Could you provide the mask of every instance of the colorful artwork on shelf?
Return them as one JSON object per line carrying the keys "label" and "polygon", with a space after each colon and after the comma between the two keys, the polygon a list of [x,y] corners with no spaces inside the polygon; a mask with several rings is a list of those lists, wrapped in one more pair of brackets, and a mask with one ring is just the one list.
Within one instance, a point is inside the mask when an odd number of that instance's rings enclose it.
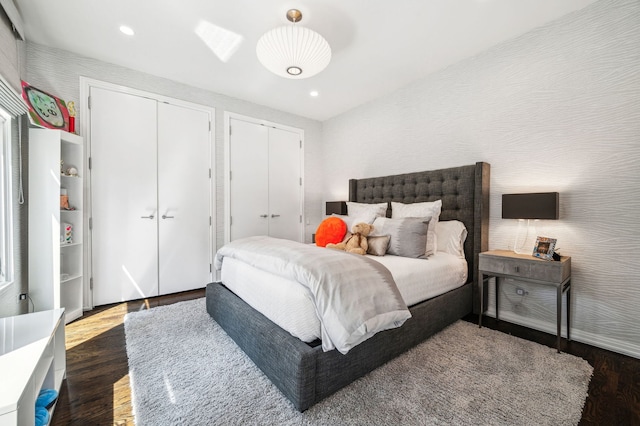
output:
{"label": "colorful artwork on shelf", "polygon": [[63,243],[68,244],[72,244],[73,242],[72,236],[73,230],[72,225],[67,223],[62,223],[63,229]]}
{"label": "colorful artwork on shelf", "polygon": [[66,105],[63,100],[30,85],[26,82],[22,80],[22,96],[26,103],[29,109],[29,117],[32,124],[42,127],[69,131],[69,113]]}

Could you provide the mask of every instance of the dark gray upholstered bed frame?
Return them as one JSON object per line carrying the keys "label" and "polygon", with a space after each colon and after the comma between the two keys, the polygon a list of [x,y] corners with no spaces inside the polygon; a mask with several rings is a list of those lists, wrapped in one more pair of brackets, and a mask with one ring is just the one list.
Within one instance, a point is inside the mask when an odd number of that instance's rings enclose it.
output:
{"label": "dark gray upholstered bed frame", "polygon": [[337,351],[323,352],[321,345],[310,345],[294,337],[245,303],[221,283],[210,283],[206,289],[207,310],[214,319],[293,404],[301,412],[376,368],[418,344],[472,311],[478,312],[480,304],[475,291],[478,253],[488,249],[489,191],[490,165],[480,162],[474,165],[376,178],[349,180],[350,200],[365,203],[395,202],[412,203],[442,199],[443,205],[440,220],[461,220],[468,230],[465,252],[469,268],[468,281],[461,287],[410,307],[412,316],[402,327],[381,332],[342,355]]}

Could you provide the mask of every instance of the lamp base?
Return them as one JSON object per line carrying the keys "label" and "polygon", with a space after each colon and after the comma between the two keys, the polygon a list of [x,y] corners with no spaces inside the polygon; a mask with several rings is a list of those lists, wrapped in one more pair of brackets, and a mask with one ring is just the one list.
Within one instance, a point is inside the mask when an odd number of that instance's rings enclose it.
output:
{"label": "lamp base", "polygon": [[[515,236],[513,245],[513,249],[514,253],[519,254],[532,254],[534,245],[534,241],[530,239],[532,235],[535,235],[535,226],[531,226],[531,220],[527,219],[526,221],[526,225],[524,224],[525,220],[520,218],[518,221],[518,229]],[[524,226],[524,237],[520,237],[523,231],[522,229]]]}

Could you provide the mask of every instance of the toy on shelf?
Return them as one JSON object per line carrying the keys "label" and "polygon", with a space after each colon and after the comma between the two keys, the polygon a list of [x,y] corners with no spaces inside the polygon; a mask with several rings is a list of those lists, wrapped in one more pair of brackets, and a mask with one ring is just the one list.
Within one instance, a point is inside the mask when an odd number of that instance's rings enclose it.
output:
{"label": "toy on shelf", "polygon": [[76,113],[75,104],[73,101],[69,101],[68,103],[67,101],[67,107],[69,115],[68,131],[71,133],[75,133],[75,119]]}
{"label": "toy on shelf", "polygon": [[63,232],[63,236],[62,243],[65,244],[72,244],[73,242],[72,235],[73,231],[73,227],[71,224],[67,223],[63,223],[62,226]]}

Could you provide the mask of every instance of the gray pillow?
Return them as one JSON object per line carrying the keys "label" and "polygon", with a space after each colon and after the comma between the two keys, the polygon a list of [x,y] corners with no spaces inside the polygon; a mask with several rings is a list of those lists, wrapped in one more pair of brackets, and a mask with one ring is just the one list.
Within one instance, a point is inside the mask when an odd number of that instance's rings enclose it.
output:
{"label": "gray pillow", "polygon": [[367,237],[368,247],[367,254],[379,256],[383,256],[386,254],[390,239],[390,235],[386,235],[382,236]]}
{"label": "gray pillow", "polygon": [[428,224],[432,217],[394,219],[378,217],[374,222],[374,236],[383,235],[389,235],[390,239],[387,253],[399,256],[413,258],[427,258],[425,251],[426,247]]}

